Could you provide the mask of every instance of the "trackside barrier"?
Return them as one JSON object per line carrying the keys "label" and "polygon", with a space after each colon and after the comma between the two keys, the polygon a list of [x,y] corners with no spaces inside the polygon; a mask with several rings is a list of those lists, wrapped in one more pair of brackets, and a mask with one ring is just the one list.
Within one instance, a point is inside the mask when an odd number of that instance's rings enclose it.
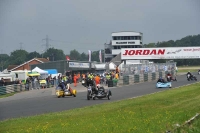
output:
{"label": "trackside barrier", "polygon": [[144,76],[144,82],[148,81],[148,73],[145,73]]}
{"label": "trackside barrier", "polygon": [[134,75],[134,83],[139,83],[140,81],[139,75]]}
{"label": "trackside barrier", "polygon": [[25,85],[19,84],[12,84],[14,85],[0,86],[0,95],[3,95],[15,92],[18,92],[25,91]]}
{"label": "trackside barrier", "polygon": [[152,76],[151,80],[156,80],[156,73],[152,73]]}
{"label": "trackside barrier", "polygon": [[129,75],[125,76],[123,76],[123,85],[128,85],[129,83]]}
{"label": "trackside barrier", "polygon": [[174,72],[175,71],[170,71],[164,72],[166,71],[160,71],[162,72],[147,73],[142,74],[128,75],[120,76],[119,80],[118,81],[117,85],[127,85],[136,83],[145,82],[157,80],[159,77],[165,78],[165,76],[167,73],[171,73],[172,75],[173,77],[174,75],[173,76]]}

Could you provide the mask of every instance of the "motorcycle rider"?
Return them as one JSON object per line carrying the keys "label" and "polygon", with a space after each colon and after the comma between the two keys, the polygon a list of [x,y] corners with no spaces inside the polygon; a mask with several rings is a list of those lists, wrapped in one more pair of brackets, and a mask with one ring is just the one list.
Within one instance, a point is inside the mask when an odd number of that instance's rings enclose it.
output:
{"label": "motorcycle rider", "polygon": [[158,84],[158,82],[165,83],[165,80],[161,77],[160,77],[157,82]]}
{"label": "motorcycle rider", "polygon": [[67,83],[62,80],[59,84],[58,87],[62,87],[61,88],[65,93],[67,91],[66,87]]}
{"label": "motorcycle rider", "polygon": [[190,71],[188,71],[187,75],[186,73],[188,79],[189,77],[191,80],[192,76],[192,75]]}
{"label": "motorcycle rider", "polygon": [[[167,75],[167,80],[170,81],[172,80],[172,76],[169,72]],[[169,77],[169,78],[168,79],[168,77]]]}

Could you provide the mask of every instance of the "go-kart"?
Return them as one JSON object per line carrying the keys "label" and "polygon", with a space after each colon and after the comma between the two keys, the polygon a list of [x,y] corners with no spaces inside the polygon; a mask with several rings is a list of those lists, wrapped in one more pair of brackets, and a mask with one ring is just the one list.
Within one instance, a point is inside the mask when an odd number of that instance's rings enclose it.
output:
{"label": "go-kart", "polygon": [[89,86],[87,92],[87,100],[93,99],[94,101],[97,97],[98,99],[107,98],[109,101],[110,99],[110,98],[112,95],[111,91],[109,89],[106,91],[103,86],[99,87],[98,90],[97,90],[90,85]]}
{"label": "go-kart", "polygon": [[172,86],[171,82],[163,82],[165,83],[161,82],[157,82],[156,87],[157,88],[171,88]]}
{"label": "go-kart", "polygon": [[75,89],[71,89],[71,87],[69,87],[69,91],[65,91],[59,86],[57,87],[56,88],[56,95],[58,98],[68,96],[72,96],[76,97],[77,91]]}

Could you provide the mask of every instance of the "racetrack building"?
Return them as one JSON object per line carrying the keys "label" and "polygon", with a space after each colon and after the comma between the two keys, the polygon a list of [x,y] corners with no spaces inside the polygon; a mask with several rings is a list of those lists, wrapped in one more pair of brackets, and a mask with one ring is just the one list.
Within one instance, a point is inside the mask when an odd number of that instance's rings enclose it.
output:
{"label": "racetrack building", "polygon": [[115,57],[120,54],[121,50],[121,48],[141,48],[143,45],[143,33],[139,32],[114,32],[111,34],[112,38],[111,42],[109,44],[105,44],[104,46],[105,52],[105,62],[109,62]]}

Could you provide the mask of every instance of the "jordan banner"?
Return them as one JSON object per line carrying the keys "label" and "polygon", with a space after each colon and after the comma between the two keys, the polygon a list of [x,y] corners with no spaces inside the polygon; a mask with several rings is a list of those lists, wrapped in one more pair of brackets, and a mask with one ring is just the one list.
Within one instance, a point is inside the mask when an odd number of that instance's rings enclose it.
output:
{"label": "jordan banner", "polygon": [[121,59],[185,59],[200,58],[200,47],[164,47],[161,47],[157,48],[131,48],[121,49]]}

